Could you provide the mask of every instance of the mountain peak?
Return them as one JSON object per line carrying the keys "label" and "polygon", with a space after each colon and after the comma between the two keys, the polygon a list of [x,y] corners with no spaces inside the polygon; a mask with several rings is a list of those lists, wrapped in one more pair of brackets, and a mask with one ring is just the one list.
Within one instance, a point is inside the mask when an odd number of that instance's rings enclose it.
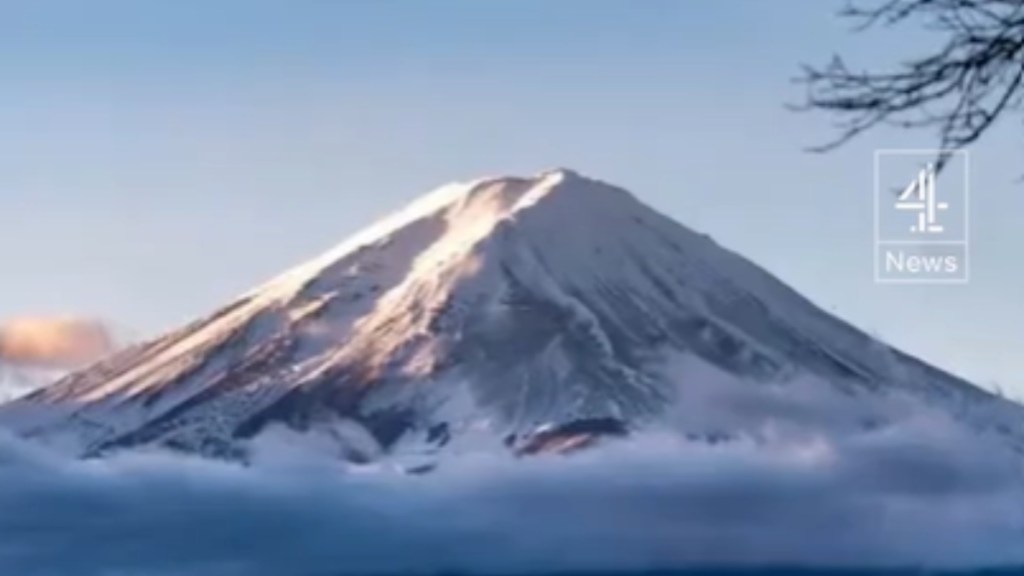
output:
{"label": "mountain peak", "polygon": [[578,171],[565,167],[555,167],[550,169],[542,171],[539,176],[543,178],[557,178],[562,180],[577,179],[591,179],[581,175]]}
{"label": "mountain peak", "polygon": [[442,237],[448,241],[443,244],[450,248],[474,245],[496,230],[525,217],[525,213],[531,213],[530,220],[545,220],[550,229],[535,232],[547,236],[558,236],[570,226],[580,228],[599,227],[601,220],[623,218],[627,213],[649,210],[627,192],[567,168],[555,168],[529,176],[503,175],[449,183],[420,196],[405,207],[363,229],[320,256],[290,270],[247,296],[278,298],[282,295],[288,295],[325,269],[362,250],[392,242],[396,234],[417,236],[412,242],[417,247],[432,245],[438,248]]}
{"label": "mountain peak", "polygon": [[[962,406],[999,402],[975,387],[891,349],[824,312],[760,268],[651,209],[621,189],[560,167],[528,177],[495,177],[444,185],[332,249],[192,324],[124,352],[1,409],[0,423],[30,434],[75,436],[86,453],[152,443],[232,455],[244,440],[275,424],[307,432],[325,427],[350,458],[365,459],[411,446],[418,451],[435,451],[480,435],[524,453],[553,446],[577,446],[596,435],[616,435],[657,422],[684,408],[692,411],[691,432],[717,437],[742,435],[749,423],[714,419],[720,407],[708,391],[725,387],[740,395],[754,394],[754,383],[788,384],[801,377],[821,384],[830,401],[808,409],[827,412],[834,403],[852,408],[836,417],[852,426],[888,417],[873,411],[881,390],[938,402],[959,414]],[[978,418],[979,428],[1024,420],[1007,407],[1008,419]]]}
{"label": "mountain peak", "polygon": [[513,212],[517,209],[534,203],[541,198],[553,195],[572,194],[579,194],[581,201],[593,202],[594,198],[585,198],[584,194],[598,195],[603,191],[615,190],[621,193],[625,192],[599,180],[589,177],[569,168],[557,167],[528,176],[518,175],[502,175],[482,178],[466,182],[456,182],[441,187],[413,202],[412,206],[429,209],[447,207],[457,204],[467,204],[469,199],[481,196],[499,197],[503,209]]}

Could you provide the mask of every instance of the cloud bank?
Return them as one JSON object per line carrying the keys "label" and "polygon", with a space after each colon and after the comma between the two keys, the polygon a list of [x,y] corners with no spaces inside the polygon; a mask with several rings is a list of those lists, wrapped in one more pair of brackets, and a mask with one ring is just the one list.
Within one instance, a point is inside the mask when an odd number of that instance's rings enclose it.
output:
{"label": "cloud bank", "polygon": [[95,361],[112,352],[114,348],[114,341],[107,328],[101,322],[77,318],[22,317],[0,324],[0,361],[20,366],[56,369],[73,369]]}
{"label": "cloud bank", "polygon": [[256,441],[254,463],[248,467],[152,452],[127,454],[100,461],[76,461],[8,436],[0,437],[0,573],[17,575],[256,576],[459,572],[497,574],[601,569],[630,570],[718,565],[796,564],[839,567],[900,566],[970,567],[1024,563],[1024,499],[1019,462],[999,447],[982,448],[976,438],[940,418],[920,417],[895,427],[842,436],[807,438],[770,444],[739,441],[712,445],[688,442],[674,434],[652,434],[569,457],[542,457],[520,460],[493,454],[468,454],[446,462],[435,473],[412,477],[391,472],[387,466],[354,468],[274,442]]}

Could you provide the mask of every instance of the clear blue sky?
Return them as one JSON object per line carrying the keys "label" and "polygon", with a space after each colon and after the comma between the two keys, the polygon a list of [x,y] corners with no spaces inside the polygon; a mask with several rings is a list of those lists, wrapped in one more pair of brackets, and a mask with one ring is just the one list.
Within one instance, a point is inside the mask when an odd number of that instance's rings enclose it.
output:
{"label": "clear blue sky", "polygon": [[827,117],[789,113],[783,104],[801,99],[801,89],[790,82],[802,61],[821,62],[838,49],[864,65],[885,63],[925,50],[930,39],[919,33],[855,36],[834,15],[835,3],[818,0],[533,1],[483,2],[169,1],[41,1],[3,4],[0,15],[0,318],[27,313],[71,313],[102,316],[144,337],[211,309],[288,266],[331,246],[369,221],[444,182],[490,174],[532,172],[565,165],[631,189],[644,201],[757,261],[827,309],[934,363],[987,385],[995,381],[1024,396],[1024,273],[1019,252],[1024,246],[1024,187],[1018,126],[1006,125],[972,152],[973,277],[969,286],[877,286],[872,281],[872,151],[877,148],[933,146],[932,135],[876,132],[830,155],[811,155],[802,149],[831,135]]}

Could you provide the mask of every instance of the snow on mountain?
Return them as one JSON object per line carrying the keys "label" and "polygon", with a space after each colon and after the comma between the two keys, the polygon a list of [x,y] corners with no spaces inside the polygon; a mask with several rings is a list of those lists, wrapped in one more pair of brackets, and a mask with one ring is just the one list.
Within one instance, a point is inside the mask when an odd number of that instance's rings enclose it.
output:
{"label": "snow on mountain", "polygon": [[10,365],[0,360],[0,403],[6,402],[39,389],[57,380],[65,372],[56,370],[37,368],[30,368]]}
{"label": "snow on mountain", "polygon": [[645,427],[671,426],[701,441],[724,441],[739,435],[755,437],[783,421],[798,428],[882,426],[919,407],[947,414],[981,433],[1024,448],[1023,409],[885,345],[824,312],[757,266],[647,207],[624,190],[564,169],[526,178],[502,177],[444,186],[310,262],[290,270],[207,317],[147,343],[137,345],[0,409],[0,423],[24,435],[74,444],[82,454],[93,455],[120,448],[158,444],[216,456],[245,457],[245,440],[268,430],[296,431],[326,440],[339,454],[359,462],[397,453],[419,457],[427,468],[436,454],[479,447],[503,447],[521,453],[569,450]]}

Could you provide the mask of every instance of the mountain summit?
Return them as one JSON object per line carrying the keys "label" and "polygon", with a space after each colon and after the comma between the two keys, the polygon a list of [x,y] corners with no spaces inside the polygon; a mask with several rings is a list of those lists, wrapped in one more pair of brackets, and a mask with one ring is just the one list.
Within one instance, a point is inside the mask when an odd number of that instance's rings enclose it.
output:
{"label": "mountain summit", "polygon": [[[696,439],[714,441],[761,433],[754,423],[780,418],[813,426],[884,426],[908,401],[949,413],[979,431],[1021,442],[1021,410],[961,380],[888,347],[821,310],[758,267],[649,208],[623,189],[560,168],[531,177],[492,178],[443,186],[321,256],[291,270],[199,321],[126,351],[0,409],[0,422],[27,436],[69,439],[87,456],[133,446],[158,444],[216,456],[245,457],[245,440],[273,427],[328,437],[341,455],[361,462],[403,451],[431,455],[479,440],[523,453],[574,448],[605,436],[671,424]],[[768,398],[798,404],[802,409],[765,412]]]}

